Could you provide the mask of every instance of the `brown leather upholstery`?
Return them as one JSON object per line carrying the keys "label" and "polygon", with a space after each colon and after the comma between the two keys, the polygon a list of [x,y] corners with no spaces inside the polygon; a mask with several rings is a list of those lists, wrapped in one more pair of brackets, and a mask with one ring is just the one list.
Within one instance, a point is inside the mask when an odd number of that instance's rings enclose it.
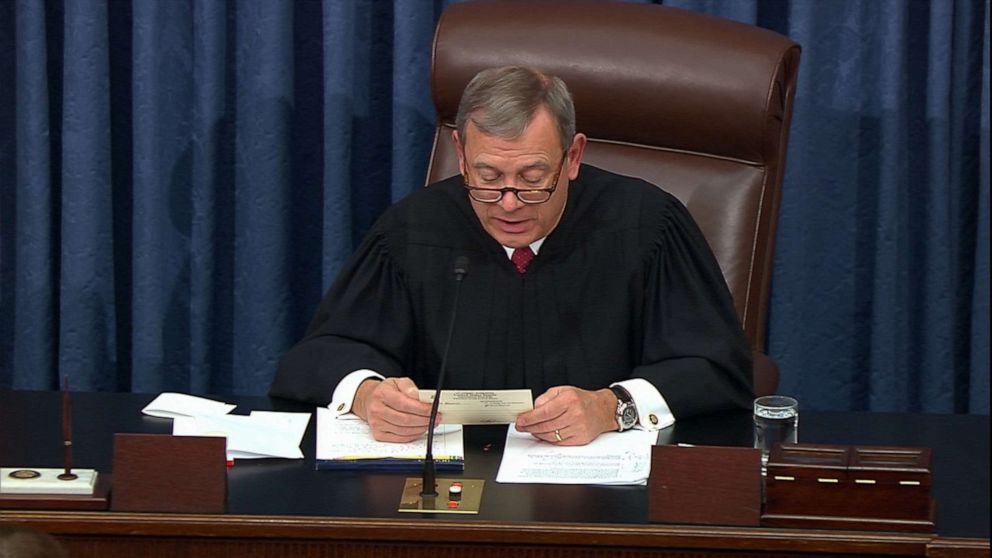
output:
{"label": "brown leather upholstery", "polygon": [[[454,4],[442,14],[435,36],[431,84],[439,123],[428,174],[428,183],[457,174],[457,158],[449,139],[461,94],[468,81],[483,68],[513,64],[534,66],[567,82],[576,103],[577,129],[590,137],[584,161],[619,173],[640,177],[661,186],[683,201],[700,226],[720,264],[752,348],[759,353],[764,347],[775,232],[800,49],[792,40],[764,29],[674,8],[642,4],[561,0],[544,2],[470,2]],[[772,393],[777,386],[778,374],[773,361],[763,354],[756,358],[755,393]]]}

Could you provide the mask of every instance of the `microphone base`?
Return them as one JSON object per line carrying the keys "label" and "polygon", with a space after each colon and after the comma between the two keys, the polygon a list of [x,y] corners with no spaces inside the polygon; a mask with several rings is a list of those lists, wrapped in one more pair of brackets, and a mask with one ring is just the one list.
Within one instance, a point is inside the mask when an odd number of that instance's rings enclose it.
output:
{"label": "microphone base", "polygon": [[[423,484],[422,478],[416,478],[408,477],[405,482],[398,512],[453,514],[479,514],[484,485],[485,481],[480,479],[447,478],[436,478],[437,496],[421,496]],[[461,495],[451,494],[452,483],[461,483]]]}

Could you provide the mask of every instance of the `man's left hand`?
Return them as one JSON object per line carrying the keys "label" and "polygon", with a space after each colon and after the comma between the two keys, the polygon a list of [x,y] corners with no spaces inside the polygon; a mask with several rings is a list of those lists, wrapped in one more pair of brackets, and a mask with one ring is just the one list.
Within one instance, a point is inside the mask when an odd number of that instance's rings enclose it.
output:
{"label": "man's left hand", "polygon": [[534,409],[518,415],[516,422],[517,430],[530,433],[537,438],[560,445],[586,445],[604,432],[617,430],[616,414],[617,398],[610,389],[591,391],[571,386],[558,386],[551,388],[535,400]]}

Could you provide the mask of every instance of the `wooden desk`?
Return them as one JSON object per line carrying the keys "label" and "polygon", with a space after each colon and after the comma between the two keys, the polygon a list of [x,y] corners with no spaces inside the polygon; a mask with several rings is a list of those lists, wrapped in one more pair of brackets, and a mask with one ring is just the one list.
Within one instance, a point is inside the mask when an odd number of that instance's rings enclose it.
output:
{"label": "wooden desk", "polygon": [[[472,556],[554,557],[727,556],[989,556],[989,418],[982,416],[833,413],[802,413],[799,439],[808,442],[930,446],[935,452],[934,492],[938,502],[937,535],[785,529],[713,527],[651,524],[646,522],[647,496],[645,487],[597,487],[542,485],[505,485],[494,482],[505,432],[504,427],[469,427],[466,431],[467,466],[464,476],[488,480],[481,515],[474,517],[406,516],[395,511],[405,474],[313,470],[313,422],[304,441],[305,460],[242,461],[230,470],[227,515],[129,514],[105,512],[56,512],[0,511],[0,520],[26,523],[57,535],[75,558],[119,556],[177,557]],[[0,392],[0,466],[60,466],[59,394],[43,392]],[[132,394],[76,394],[73,399],[76,434],[76,464],[109,472],[113,432],[170,432],[171,421],[142,416],[139,411],[153,396]],[[750,445],[750,415],[742,414],[683,421],[662,435],[662,442],[725,445]],[[251,409],[309,410],[296,404],[260,398],[236,398],[239,414]]]}

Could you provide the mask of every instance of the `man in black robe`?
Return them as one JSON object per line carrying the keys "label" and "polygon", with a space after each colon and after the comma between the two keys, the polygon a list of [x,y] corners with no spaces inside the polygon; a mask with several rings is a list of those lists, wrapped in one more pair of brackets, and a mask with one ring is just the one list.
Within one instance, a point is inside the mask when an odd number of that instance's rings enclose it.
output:
{"label": "man in black robe", "polygon": [[680,201],[649,183],[580,164],[587,138],[575,131],[574,106],[562,80],[525,67],[484,70],[465,89],[452,138],[458,150],[461,174],[414,193],[384,212],[321,302],[304,338],[283,356],[269,394],[328,405],[337,413],[353,412],[368,422],[377,440],[410,441],[425,433],[431,406],[417,399],[417,388],[435,386],[454,298],[453,261],[464,256],[472,263],[464,279],[444,387],[452,389],[531,389],[538,393],[534,409],[517,417],[516,428],[546,441],[566,445],[586,444],[605,431],[668,426],[678,417],[749,407],[752,396],[750,353],[719,267],[694,221]]}

